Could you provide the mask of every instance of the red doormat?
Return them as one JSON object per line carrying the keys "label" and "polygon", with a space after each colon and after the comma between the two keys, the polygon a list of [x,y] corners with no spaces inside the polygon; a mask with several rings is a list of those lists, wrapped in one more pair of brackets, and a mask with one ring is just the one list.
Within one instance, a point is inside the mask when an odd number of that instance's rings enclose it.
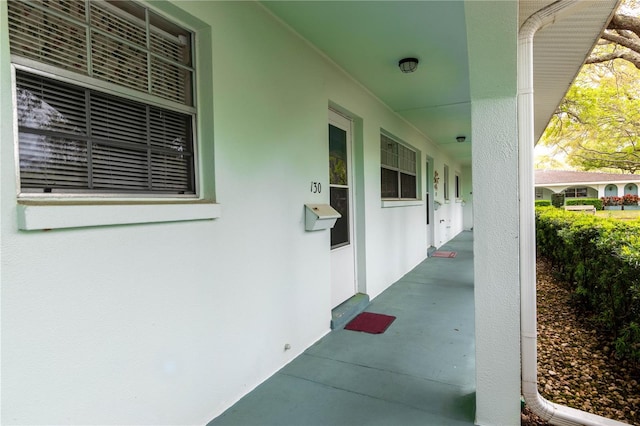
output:
{"label": "red doormat", "polygon": [[384,333],[389,326],[397,318],[393,316],[367,312],[363,312],[357,316],[345,326],[345,329],[355,331],[359,331],[374,334],[379,334]]}
{"label": "red doormat", "polygon": [[457,254],[457,252],[451,251],[437,251],[432,254],[432,257],[449,258],[455,258]]}

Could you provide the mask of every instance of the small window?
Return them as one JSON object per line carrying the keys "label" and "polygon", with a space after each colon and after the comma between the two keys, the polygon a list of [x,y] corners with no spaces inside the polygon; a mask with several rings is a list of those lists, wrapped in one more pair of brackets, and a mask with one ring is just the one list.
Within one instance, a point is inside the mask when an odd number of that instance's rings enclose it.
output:
{"label": "small window", "polygon": [[563,191],[566,198],[586,198],[588,195],[588,189],[585,187],[575,187],[573,188],[568,188],[564,191]]}
{"label": "small window", "polygon": [[450,199],[449,190],[449,169],[448,165],[444,164],[443,183],[444,200],[448,200]]}
{"label": "small window", "polygon": [[460,179],[459,175],[455,175],[455,197],[456,199],[460,199],[461,198],[460,185]]}
{"label": "small window", "polygon": [[396,141],[384,135],[381,135],[381,197],[384,199],[417,199],[417,184],[416,167],[417,155],[415,151]]}
{"label": "small window", "polygon": [[535,188],[535,198],[538,199],[542,199],[543,197],[543,189],[541,188]]}
{"label": "small window", "polygon": [[192,33],[157,15],[152,11],[134,2],[80,1],[8,1],[10,47],[15,70],[18,129],[18,151],[20,170],[20,193],[45,193],[122,194],[153,196],[162,194],[195,196],[196,192],[194,126],[196,115],[193,93],[195,77],[192,54]]}

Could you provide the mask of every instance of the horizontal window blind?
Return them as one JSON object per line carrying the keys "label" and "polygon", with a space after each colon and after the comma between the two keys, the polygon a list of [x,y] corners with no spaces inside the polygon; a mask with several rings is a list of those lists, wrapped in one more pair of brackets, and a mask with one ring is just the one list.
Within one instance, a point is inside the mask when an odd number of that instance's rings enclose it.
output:
{"label": "horizontal window blind", "polygon": [[398,143],[382,134],[381,136],[381,164],[388,167],[393,168],[398,168]]}
{"label": "horizontal window blind", "polygon": [[381,167],[381,198],[392,198],[415,199],[417,192],[417,178],[416,174],[417,166],[417,156],[416,152],[409,148],[382,134],[380,137]]}
{"label": "horizontal window blind", "polygon": [[398,168],[402,171],[411,174],[415,175],[416,171],[416,152],[404,146],[399,144],[398,147],[399,154],[398,157]]}
{"label": "horizontal window blind", "polygon": [[18,70],[16,75],[21,189],[31,192],[67,192],[93,190],[108,190],[112,192],[151,192],[181,194],[194,194],[194,159],[191,116],[60,82]]}
{"label": "horizontal window blind", "polygon": [[399,198],[399,189],[398,172],[396,171],[390,170],[383,167],[381,170],[381,198]]}
{"label": "horizontal window blind", "polygon": [[68,70],[84,74],[89,74],[87,51],[86,45],[87,39],[87,27],[81,24],[85,17],[85,5],[83,1],[62,3],[56,2],[42,3],[48,7],[41,9],[33,5],[15,0],[8,1],[10,43],[11,53]]}
{"label": "horizontal window blind", "polygon": [[403,173],[400,173],[401,185],[401,198],[409,199],[416,198],[416,193],[417,187],[416,176]]}
{"label": "horizontal window blind", "polygon": [[402,171],[411,174],[416,174],[416,152],[388,137],[384,135],[381,135],[381,164],[389,168]]}
{"label": "horizontal window blind", "polygon": [[10,45],[12,54],[157,96],[164,99],[194,107],[192,92],[193,73],[191,53],[191,33],[169,22],[143,7],[131,2],[119,1],[110,2],[97,0],[88,1],[76,0],[10,0],[8,4]]}
{"label": "horizontal window blind", "polygon": [[[19,138],[20,192],[36,193],[40,192],[136,194],[195,194],[195,175],[193,82],[192,33],[136,2],[103,0],[8,0],[10,46],[12,57],[17,64],[16,86]],[[143,92],[145,96],[136,96],[134,91]]]}

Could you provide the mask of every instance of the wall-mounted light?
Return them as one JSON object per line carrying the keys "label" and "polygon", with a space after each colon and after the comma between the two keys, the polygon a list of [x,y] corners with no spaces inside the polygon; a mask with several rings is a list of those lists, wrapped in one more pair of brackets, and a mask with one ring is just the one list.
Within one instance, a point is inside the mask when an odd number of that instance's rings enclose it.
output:
{"label": "wall-mounted light", "polygon": [[456,138],[457,142],[461,143],[464,142],[465,142],[466,138],[465,136],[457,136]]}
{"label": "wall-mounted light", "polygon": [[404,58],[399,61],[398,65],[400,69],[403,73],[409,73],[414,72],[417,68],[419,61],[417,58]]}

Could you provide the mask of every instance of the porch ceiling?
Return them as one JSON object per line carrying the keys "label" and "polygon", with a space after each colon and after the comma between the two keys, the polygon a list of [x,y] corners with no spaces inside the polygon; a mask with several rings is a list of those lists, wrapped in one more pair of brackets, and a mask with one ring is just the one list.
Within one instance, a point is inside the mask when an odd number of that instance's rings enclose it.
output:
{"label": "porch ceiling", "polygon": [[[462,164],[471,164],[471,103],[465,10],[465,1],[263,1],[263,5],[323,52],[391,108],[410,122]],[[541,30],[536,37],[534,50],[535,60],[536,119],[535,130],[537,140],[617,4],[617,0],[595,0],[582,3],[576,15],[569,16]],[[546,0],[520,0],[519,19],[521,24],[534,12],[553,2]],[[416,72],[409,74],[401,73],[396,63],[404,57],[416,57],[421,61]],[[455,138],[461,134],[467,137],[466,143],[458,143]]]}

